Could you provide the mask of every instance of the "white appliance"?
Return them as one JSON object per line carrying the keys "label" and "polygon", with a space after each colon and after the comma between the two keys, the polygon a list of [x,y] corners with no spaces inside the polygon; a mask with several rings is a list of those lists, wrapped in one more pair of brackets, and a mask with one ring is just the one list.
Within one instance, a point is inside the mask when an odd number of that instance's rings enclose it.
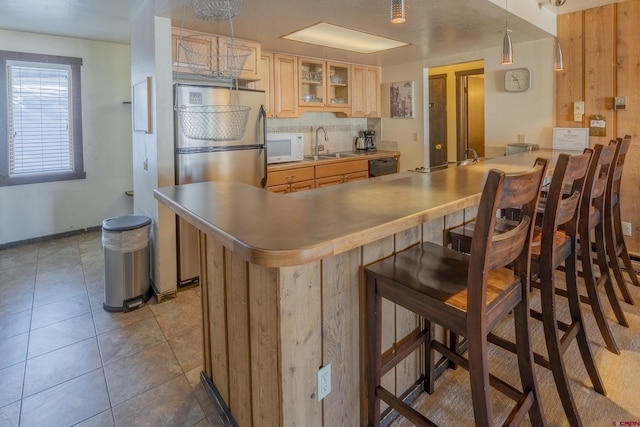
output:
{"label": "white appliance", "polygon": [[304,137],[302,133],[268,133],[266,137],[267,153],[267,163],[278,163],[296,161],[301,161],[304,157]]}
{"label": "white appliance", "polygon": [[[263,105],[265,101],[265,92],[261,91],[197,84],[176,83],[174,88],[175,102],[175,184],[180,185],[198,182],[219,180],[238,181],[265,188],[267,169],[265,140],[266,128],[266,117]],[[196,228],[179,218],[177,226],[178,286],[196,282],[199,278],[198,236]],[[247,111],[246,107],[250,108],[244,117],[233,110]],[[243,120],[246,116],[246,126],[242,126]]]}
{"label": "white appliance", "polygon": [[505,155],[509,155],[517,153],[533,151],[539,150],[539,144],[517,143],[513,143],[511,144],[507,144],[506,149]]}

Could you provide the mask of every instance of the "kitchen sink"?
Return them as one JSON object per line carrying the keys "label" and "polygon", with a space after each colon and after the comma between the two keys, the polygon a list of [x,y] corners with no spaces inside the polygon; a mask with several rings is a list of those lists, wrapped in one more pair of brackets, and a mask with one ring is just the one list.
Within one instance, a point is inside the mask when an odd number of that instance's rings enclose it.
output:
{"label": "kitchen sink", "polygon": [[304,160],[316,161],[323,160],[330,160],[344,158],[361,157],[367,155],[363,153],[345,152],[338,152],[340,153],[326,154],[320,154],[315,160],[313,155],[305,155]]}

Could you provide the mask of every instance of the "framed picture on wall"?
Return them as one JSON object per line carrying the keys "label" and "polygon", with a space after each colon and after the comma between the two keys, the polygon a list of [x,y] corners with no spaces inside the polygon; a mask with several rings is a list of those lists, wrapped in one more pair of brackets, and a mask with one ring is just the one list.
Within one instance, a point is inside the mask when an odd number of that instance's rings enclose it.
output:
{"label": "framed picture on wall", "polygon": [[147,133],[147,134],[151,133],[152,128],[151,117],[151,100],[150,96],[151,92],[151,77],[147,77],[146,79],[138,83],[133,86],[133,127],[135,132]]}
{"label": "framed picture on wall", "polygon": [[414,94],[414,81],[405,81],[403,82],[395,82],[390,84],[390,118],[414,118],[414,110],[413,106]]}

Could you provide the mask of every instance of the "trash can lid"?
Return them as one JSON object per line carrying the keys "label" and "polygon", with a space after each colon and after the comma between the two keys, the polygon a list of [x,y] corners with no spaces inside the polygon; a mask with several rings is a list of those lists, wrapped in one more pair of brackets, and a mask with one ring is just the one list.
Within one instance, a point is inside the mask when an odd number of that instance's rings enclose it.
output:
{"label": "trash can lid", "polygon": [[129,215],[125,216],[109,218],[104,220],[102,226],[103,230],[110,231],[124,231],[137,229],[148,225],[152,223],[151,218],[146,216],[134,215]]}

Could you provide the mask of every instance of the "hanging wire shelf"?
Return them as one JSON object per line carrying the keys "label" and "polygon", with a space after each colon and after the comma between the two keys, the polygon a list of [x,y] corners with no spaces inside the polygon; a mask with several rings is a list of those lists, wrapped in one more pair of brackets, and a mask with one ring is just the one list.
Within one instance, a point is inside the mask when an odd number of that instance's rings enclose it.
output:
{"label": "hanging wire shelf", "polygon": [[243,137],[246,127],[248,117],[251,107],[239,105],[205,105],[203,106],[182,106],[176,107],[184,134],[189,138],[199,140],[222,141],[238,140]]}
{"label": "hanging wire shelf", "polygon": [[237,79],[241,75],[245,63],[247,59],[251,54],[249,50],[241,45],[233,45],[223,54],[212,53],[210,37],[201,35],[193,35],[184,37],[178,41],[178,48],[184,52],[184,57],[187,67],[194,73],[206,77],[227,80]]}
{"label": "hanging wire shelf", "polygon": [[242,0],[192,0],[192,7],[197,18],[207,20],[214,20],[233,19],[239,15],[242,2]]}

